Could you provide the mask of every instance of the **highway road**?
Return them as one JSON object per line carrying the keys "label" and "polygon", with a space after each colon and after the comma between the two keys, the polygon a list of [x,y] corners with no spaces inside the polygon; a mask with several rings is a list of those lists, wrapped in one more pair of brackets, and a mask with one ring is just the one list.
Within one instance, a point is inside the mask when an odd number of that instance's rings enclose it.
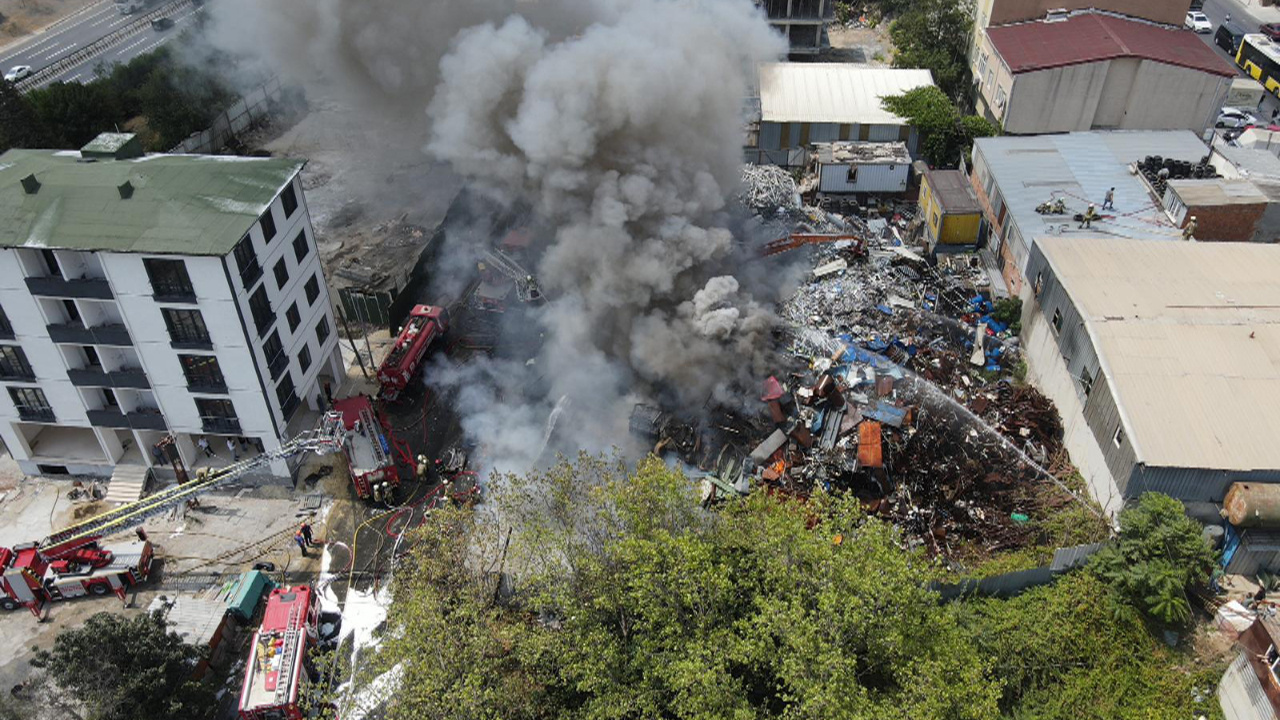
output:
{"label": "highway road", "polygon": [[[1280,22],[1280,8],[1262,8],[1252,4],[1247,4],[1234,0],[1205,0],[1203,10],[1212,23],[1215,31],[1229,13],[1233,24],[1247,32],[1257,32],[1261,23]],[[1214,33],[1200,35],[1201,39],[1205,42],[1223,59],[1234,66],[1234,57],[1214,42]],[[1267,94],[1264,98],[1259,115],[1263,119],[1269,118],[1272,112],[1280,106],[1280,101],[1273,95]],[[1239,71],[1240,77],[1247,77],[1243,71]],[[1250,111],[1254,108],[1243,108]]]}
{"label": "highway road", "polygon": [[[110,0],[102,0],[64,18],[38,34],[0,50],[0,69],[6,70],[17,65],[28,65],[37,71],[82,48],[140,21],[143,14],[164,6],[168,3],[154,1],[141,10],[131,15],[121,15]],[[94,69],[101,64],[124,62],[159,47],[178,35],[196,10],[189,7],[172,16],[174,27],[162,31],[146,30],[105,52],[40,83],[42,85],[57,81],[73,81],[86,82],[94,78]]]}

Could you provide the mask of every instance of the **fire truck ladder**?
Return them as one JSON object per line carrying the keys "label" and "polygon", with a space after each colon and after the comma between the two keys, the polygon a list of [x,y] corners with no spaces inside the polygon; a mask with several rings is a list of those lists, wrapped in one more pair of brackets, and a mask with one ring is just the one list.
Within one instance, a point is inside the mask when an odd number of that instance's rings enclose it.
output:
{"label": "fire truck ladder", "polygon": [[367,436],[373,449],[373,452],[379,468],[385,467],[391,463],[379,437],[383,432],[383,428],[370,407],[364,407],[359,414],[359,420],[362,427],[366,429]]}
{"label": "fire truck ladder", "polygon": [[512,258],[499,250],[491,249],[485,253],[485,259],[492,267],[515,283],[518,299],[522,302],[530,302],[541,294],[533,275],[526,270]]}
{"label": "fire truck ladder", "polygon": [[[300,613],[306,609],[303,605],[294,605],[291,609],[283,636],[280,661],[274,698],[274,703],[277,707],[290,700],[291,690],[293,683],[293,665],[301,642],[303,631],[300,627]],[[286,680],[281,683],[281,677]]]}
{"label": "fire truck ladder", "polygon": [[197,477],[194,481],[167,488],[136,502],[123,505],[52,534],[38,544],[43,548],[57,548],[60,553],[88,543],[105,534],[130,528],[185,501],[270,463],[272,459],[285,458],[304,452],[326,454],[337,451],[341,446],[341,415],[331,412],[326,414],[316,429],[299,434],[276,450],[247,459]]}

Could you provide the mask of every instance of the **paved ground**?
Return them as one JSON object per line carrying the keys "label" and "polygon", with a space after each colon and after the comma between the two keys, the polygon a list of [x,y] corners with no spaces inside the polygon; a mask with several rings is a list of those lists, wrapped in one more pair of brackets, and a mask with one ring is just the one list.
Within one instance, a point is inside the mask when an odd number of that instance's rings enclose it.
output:
{"label": "paved ground", "polygon": [[[1215,31],[1229,13],[1233,24],[1248,32],[1257,32],[1259,25],[1266,23],[1280,22],[1280,7],[1263,7],[1258,0],[1250,0],[1246,2],[1239,0],[1205,0],[1203,11],[1212,23]],[[1268,94],[1258,108],[1243,108],[1257,111],[1262,119],[1269,118],[1274,110],[1280,107],[1280,100]],[[1199,35],[1220,57],[1234,65],[1234,57],[1215,43],[1213,33]],[[1240,76],[1247,77],[1241,70]]]}
{"label": "paved ground", "polygon": [[139,56],[152,51],[178,38],[180,34],[191,22],[197,11],[195,8],[188,8],[173,16],[174,26],[162,31],[147,29],[118,46],[89,61],[69,69],[47,82],[89,82],[95,78],[95,73],[100,70],[108,70],[114,63],[125,63]]}

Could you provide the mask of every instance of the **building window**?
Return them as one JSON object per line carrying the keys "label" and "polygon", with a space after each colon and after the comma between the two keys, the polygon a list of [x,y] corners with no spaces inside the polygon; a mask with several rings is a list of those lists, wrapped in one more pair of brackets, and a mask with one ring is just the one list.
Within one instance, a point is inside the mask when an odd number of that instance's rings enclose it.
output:
{"label": "building window", "polygon": [[851,184],[855,184],[857,182],[858,170],[858,166],[850,166],[847,171],[847,183]]}
{"label": "building window", "polygon": [[1039,296],[1043,288],[1043,271],[1037,272],[1033,287],[1033,292],[1035,296]]}
{"label": "building window", "polygon": [[1060,309],[1055,309],[1051,321],[1051,323],[1055,333],[1060,333],[1062,328],[1063,322],[1062,314]]}
{"label": "building window", "polygon": [[182,260],[155,259],[144,259],[143,263],[153,288],[153,292],[157,299],[171,298],[194,299],[195,293],[188,273]]}
{"label": "building window", "polygon": [[273,380],[279,377],[280,373],[288,366],[288,358],[283,349],[278,332],[273,332],[264,344],[263,349],[264,355],[267,361],[269,373]]}
{"label": "building window", "polygon": [[0,349],[0,379],[15,380],[34,380],[34,373],[21,347],[2,345]]}
{"label": "building window", "polygon": [[309,244],[306,235],[305,230],[300,230],[293,242],[293,247],[295,254],[296,261],[300,264],[308,254],[309,250]]}
{"label": "building window", "polygon": [[7,316],[2,308],[0,308],[0,336],[11,338],[14,336],[14,331]]}
{"label": "building window", "polygon": [[178,358],[182,367],[184,375],[191,390],[225,390],[225,380],[215,356],[199,355],[179,355]]}
{"label": "building window", "polygon": [[304,373],[309,369],[311,362],[311,358],[308,345],[305,342],[298,355],[298,361],[300,369]]}
{"label": "building window", "polygon": [[264,286],[259,288],[249,299],[250,310],[260,337],[271,327],[274,317]]}
{"label": "building window", "polygon": [[25,420],[48,422],[54,422],[55,420],[52,409],[47,400],[43,391],[38,388],[9,388],[9,394],[18,411],[20,417]]}
{"label": "building window", "polygon": [[297,304],[295,301],[286,312],[286,318],[291,332],[295,332],[300,323],[300,315]]}
{"label": "building window", "polygon": [[113,390],[102,387],[101,392],[104,404],[104,407],[109,408],[119,409],[119,402]]}
{"label": "building window", "polygon": [[1088,367],[1084,367],[1081,371],[1080,381],[1085,398],[1089,396],[1094,382],[1094,378]]}
{"label": "building window", "polygon": [[239,422],[232,402],[228,399],[208,398],[195,398],[198,413],[201,419],[203,429],[207,432],[238,435],[241,431]]}
{"label": "building window", "polygon": [[288,273],[286,261],[283,257],[278,260],[273,269],[275,281],[279,290],[283,291],[288,280]]}
{"label": "building window", "polygon": [[996,99],[996,103],[997,107],[1003,109],[1005,105],[1007,97],[1003,86],[997,90]]}
{"label": "building window", "polygon": [[1118,448],[1122,446],[1125,440],[1124,430],[1122,426],[1118,426],[1112,438],[1113,444]]}
{"label": "building window", "polygon": [[261,219],[259,223],[262,233],[264,241],[264,245],[269,245],[276,235],[276,228],[272,211],[269,206],[267,210]]}
{"label": "building window", "polygon": [[197,346],[207,347],[212,344],[200,310],[189,310],[166,308],[162,308],[161,311],[170,336],[171,342],[178,345]]}
{"label": "building window", "polygon": [[308,304],[314,304],[320,293],[319,278],[318,274],[310,278],[305,285],[305,292]]}
{"label": "building window", "polygon": [[284,378],[278,385],[276,389],[277,397],[282,413],[283,419],[287,422],[295,411],[299,404],[292,379],[290,375],[286,374]]}
{"label": "building window", "polygon": [[61,277],[60,266],[54,251],[49,249],[42,249],[41,254],[47,270],[50,276]]}
{"label": "building window", "polygon": [[69,323],[74,324],[81,324],[81,316],[74,300],[65,299],[61,302]]}
{"label": "building window", "polygon": [[985,52],[982,52],[980,58],[977,75],[980,79],[985,74],[987,67],[989,55]]}
{"label": "building window", "polygon": [[322,317],[316,327],[316,333],[319,344],[322,348],[330,333],[330,328],[326,317]]}
{"label": "building window", "polygon": [[296,192],[292,183],[290,183],[281,194],[282,204],[286,219],[291,217],[297,208],[298,204]]}
{"label": "building window", "polygon": [[246,235],[235,247],[233,251],[243,286],[246,290],[250,289],[262,274],[250,234]]}

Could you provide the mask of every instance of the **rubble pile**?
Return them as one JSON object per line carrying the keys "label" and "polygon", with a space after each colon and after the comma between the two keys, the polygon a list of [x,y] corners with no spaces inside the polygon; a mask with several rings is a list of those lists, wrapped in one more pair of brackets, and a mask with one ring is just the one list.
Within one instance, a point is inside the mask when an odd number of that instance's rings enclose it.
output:
{"label": "rubble pile", "polygon": [[800,207],[800,198],[796,184],[791,174],[781,167],[773,165],[744,164],[743,168],[741,188],[738,198],[742,204],[764,215],[770,215],[782,209],[795,209]]}
{"label": "rubble pile", "polygon": [[785,326],[783,364],[766,382],[757,402],[758,417],[739,416],[736,424],[703,421],[702,426],[677,421],[654,406],[638,406],[632,417],[633,431],[650,439],[656,452],[674,451],[701,482],[706,502],[745,493],[757,483],[769,491],[806,499],[816,488],[854,493],[867,510],[899,525],[911,546],[924,546],[932,555],[950,557],[956,541],[992,550],[1034,542],[1036,530],[1031,520],[1065,501],[1045,467],[1061,454],[1063,427],[1054,405],[1034,388],[1012,381],[1019,354],[1017,335],[995,315],[983,267],[968,255],[931,262],[900,244],[900,232],[910,218],[864,221],[819,211],[814,220],[842,226],[854,238],[811,244],[813,274],[779,310]]}

